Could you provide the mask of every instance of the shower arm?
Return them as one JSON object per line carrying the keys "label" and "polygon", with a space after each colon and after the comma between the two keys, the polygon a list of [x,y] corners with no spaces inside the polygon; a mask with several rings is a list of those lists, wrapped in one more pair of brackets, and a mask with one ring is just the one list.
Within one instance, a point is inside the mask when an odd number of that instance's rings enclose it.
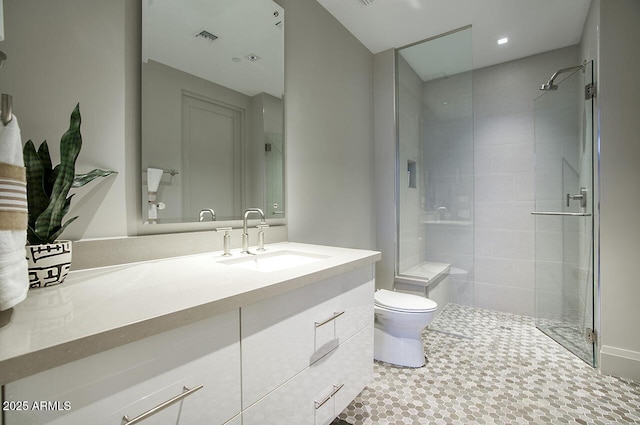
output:
{"label": "shower arm", "polygon": [[545,85],[545,86],[549,87],[553,86],[554,81],[559,75],[563,73],[570,72],[580,69],[584,69],[585,64],[581,65],[580,65],[564,68],[557,71],[553,74]]}

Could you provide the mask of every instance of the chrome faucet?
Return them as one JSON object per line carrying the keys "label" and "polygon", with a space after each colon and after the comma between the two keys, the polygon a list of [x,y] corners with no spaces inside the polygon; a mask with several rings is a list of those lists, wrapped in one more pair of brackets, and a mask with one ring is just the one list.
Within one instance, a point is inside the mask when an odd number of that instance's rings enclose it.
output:
{"label": "chrome faucet", "polygon": [[204,217],[206,213],[210,213],[211,215],[211,221],[216,221],[216,215],[214,210],[212,209],[202,209],[199,214],[199,221],[202,222],[204,221]]}
{"label": "chrome faucet", "polygon": [[264,212],[258,208],[249,208],[244,212],[243,221],[242,247],[242,253],[250,253],[248,250],[249,243],[248,242],[248,231],[247,226],[248,216],[252,214],[252,213],[259,214],[261,219],[261,223],[262,225],[266,224],[266,220]]}

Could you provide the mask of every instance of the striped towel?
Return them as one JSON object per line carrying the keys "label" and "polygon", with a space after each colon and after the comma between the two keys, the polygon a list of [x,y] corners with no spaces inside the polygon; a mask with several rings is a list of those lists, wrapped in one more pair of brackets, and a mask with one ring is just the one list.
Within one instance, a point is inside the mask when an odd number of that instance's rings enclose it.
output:
{"label": "striped towel", "polygon": [[25,172],[26,168],[6,163],[0,162],[0,230],[26,230],[27,226],[27,206]]}
{"label": "striped towel", "polygon": [[26,231],[28,219],[26,193],[26,181],[22,150],[20,131],[15,115],[8,124],[3,126],[0,121],[0,311],[5,310],[14,306],[25,299],[29,288],[28,269],[25,252],[26,238]]}

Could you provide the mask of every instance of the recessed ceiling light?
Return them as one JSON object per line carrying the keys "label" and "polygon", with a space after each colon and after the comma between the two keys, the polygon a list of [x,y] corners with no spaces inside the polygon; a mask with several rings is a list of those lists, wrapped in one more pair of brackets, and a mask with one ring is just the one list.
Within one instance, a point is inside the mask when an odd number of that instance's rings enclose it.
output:
{"label": "recessed ceiling light", "polygon": [[246,54],[245,58],[252,62],[256,61],[261,59],[261,57],[253,53],[251,53],[247,55]]}
{"label": "recessed ceiling light", "polygon": [[506,37],[496,40],[498,45],[503,45],[508,43],[509,41],[510,40]]}

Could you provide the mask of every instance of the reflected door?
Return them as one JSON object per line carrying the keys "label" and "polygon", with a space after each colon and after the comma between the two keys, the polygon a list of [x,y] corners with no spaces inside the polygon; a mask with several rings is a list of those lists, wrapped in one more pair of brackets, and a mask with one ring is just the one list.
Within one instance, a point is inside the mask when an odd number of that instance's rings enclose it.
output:
{"label": "reflected door", "polygon": [[535,303],[536,327],[591,365],[595,367],[594,320],[594,283],[593,150],[593,99],[589,88],[593,83],[593,62],[571,74],[563,75],[556,81],[557,89],[546,91],[534,101],[535,120]]}
{"label": "reflected door", "polygon": [[218,104],[183,94],[183,129],[182,151],[183,188],[182,193],[183,217],[196,218],[202,209],[213,209],[219,219],[241,216],[241,166],[240,157],[242,118],[240,112],[223,104]]}

